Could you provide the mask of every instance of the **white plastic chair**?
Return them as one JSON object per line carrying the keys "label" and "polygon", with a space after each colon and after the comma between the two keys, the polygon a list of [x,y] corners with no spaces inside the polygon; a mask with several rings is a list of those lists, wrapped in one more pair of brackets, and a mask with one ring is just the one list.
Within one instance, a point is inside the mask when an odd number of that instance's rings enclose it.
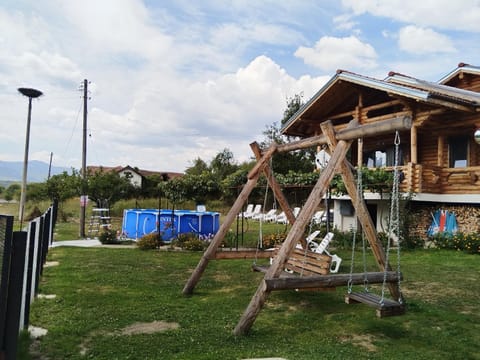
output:
{"label": "white plastic chair", "polygon": [[244,218],[254,218],[252,217],[261,213],[261,209],[262,205],[260,204],[256,204],[252,212],[244,215]]}
{"label": "white plastic chair", "polygon": [[[331,254],[327,249],[334,235],[332,232],[328,232],[325,236],[320,243],[314,241],[315,237],[320,233],[316,231],[307,237],[307,244],[311,251],[320,254],[324,253],[330,256],[332,260],[330,267],[330,273],[337,273],[341,264],[342,260],[339,256],[335,254]],[[311,235],[315,234],[315,236]]]}
{"label": "white plastic chair", "polygon": [[248,204],[246,210],[238,215],[240,217],[245,217],[248,213],[248,215],[252,214],[254,205],[252,204]]}

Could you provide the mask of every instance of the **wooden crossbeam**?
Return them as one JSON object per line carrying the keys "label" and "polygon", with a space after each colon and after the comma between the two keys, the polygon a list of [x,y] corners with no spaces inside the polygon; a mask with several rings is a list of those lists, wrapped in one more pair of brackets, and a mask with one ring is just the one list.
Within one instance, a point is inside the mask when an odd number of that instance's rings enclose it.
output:
{"label": "wooden crossbeam", "polygon": [[403,315],[405,312],[405,304],[389,299],[384,298],[383,301],[380,296],[367,292],[356,292],[345,295],[345,302],[348,304],[362,303],[376,309],[376,316],[380,318],[390,316]]}
{"label": "wooden crossbeam", "polygon": [[[301,277],[297,275],[282,274],[282,276],[278,278],[273,278],[265,279],[266,287],[266,291],[272,291],[292,289],[327,288],[342,286],[347,286],[350,279],[350,274],[334,274],[310,276]],[[354,273],[351,277],[351,285],[362,285],[367,278],[368,284],[382,283],[384,278],[384,272],[370,272],[366,273]],[[398,273],[394,271],[389,271],[387,274],[387,282],[398,282]]]}

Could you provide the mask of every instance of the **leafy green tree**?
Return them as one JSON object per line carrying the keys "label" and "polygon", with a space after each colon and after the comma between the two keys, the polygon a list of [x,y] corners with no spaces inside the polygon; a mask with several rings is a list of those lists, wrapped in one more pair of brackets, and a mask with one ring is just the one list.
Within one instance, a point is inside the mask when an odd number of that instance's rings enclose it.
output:
{"label": "leafy green tree", "polygon": [[203,172],[202,174],[198,175],[187,175],[182,178],[183,183],[185,187],[186,197],[189,199],[193,200],[198,204],[203,203],[207,200],[216,199],[220,198],[222,195],[222,188],[221,183],[215,174],[207,172]]}
{"label": "leafy green tree", "polygon": [[6,201],[10,201],[14,199],[14,198],[19,199],[20,197],[21,189],[21,185],[17,183],[16,183],[9,185],[5,191],[4,196],[4,197]]}
{"label": "leafy green tree", "polygon": [[47,184],[48,183],[45,182],[41,183],[33,183],[27,184],[27,200],[36,202],[49,199]]}
{"label": "leafy green tree", "polygon": [[116,171],[103,171],[101,168],[100,170],[88,175],[87,178],[87,185],[89,198],[96,203],[96,207],[109,207],[117,201],[121,199],[127,198],[135,191],[134,187],[127,178],[120,176]]}
{"label": "leafy green tree", "polygon": [[188,175],[200,175],[206,171],[210,171],[208,164],[203,160],[199,157],[197,157],[193,162],[192,166],[186,169],[185,173]]}
{"label": "leafy green tree", "polygon": [[217,177],[220,181],[224,179],[229,175],[234,172],[239,168],[235,163],[234,156],[231,150],[225,148],[216,155],[212,160],[210,164],[211,173]]}
{"label": "leafy green tree", "polygon": [[65,170],[62,174],[53,175],[46,183],[47,193],[50,199],[55,200],[62,202],[73,197],[80,195],[81,183],[81,178],[79,173],[73,168],[71,174],[68,174]]}
{"label": "leafy green tree", "polygon": [[166,182],[159,183],[160,190],[168,200],[174,204],[187,200],[187,190],[183,180],[183,177],[179,177]]}
{"label": "leafy green tree", "polygon": [[[307,173],[312,172],[315,168],[314,163],[316,148],[305,150],[300,150],[289,152],[277,153],[272,156],[272,168],[275,173],[286,174],[292,171],[296,172]],[[287,105],[280,123],[280,126],[277,121],[271,125],[267,126],[264,132],[265,139],[261,142],[260,146],[265,149],[269,147],[272,143],[283,144],[297,139],[294,137],[285,136],[281,134],[281,127],[286,124],[291,117],[300,109],[303,104],[302,95],[296,95],[287,100]]]}

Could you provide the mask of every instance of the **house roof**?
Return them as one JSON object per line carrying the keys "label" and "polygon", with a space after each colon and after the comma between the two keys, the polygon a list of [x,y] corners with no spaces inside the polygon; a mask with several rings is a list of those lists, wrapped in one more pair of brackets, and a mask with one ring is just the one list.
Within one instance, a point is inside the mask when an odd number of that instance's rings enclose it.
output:
{"label": "house roof", "polygon": [[165,174],[168,176],[168,179],[172,179],[174,178],[183,176],[183,173],[171,172],[164,172],[147,170],[135,168],[128,165],[126,166],[117,166],[113,167],[99,166],[88,166],[88,170],[92,172],[103,171],[114,171],[118,173],[125,171],[130,171],[134,172],[143,177],[154,175],[158,175],[161,176]]}
{"label": "house roof", "polygon": [[[373,78],[342,70],[338,70],[334,76],[304,105],[285,123],[281,130],[283,134],[303,137],[313,135],[314,131],[318,130],[318,123],[326,120],[331,116],[354,110],[358,103],[358,94],[362,93],[363,106],[367,106],[383,102],[391,101],[392,97],[408,99],[426,104],[462,111],[468,111],[472,112],[480,110],[480,93],[472,91],[461,89],[446,85],[424,81],[398,73],[390,72],[387,78],[383,80]],[[480,69],[476,70],[480,76]]]}
{"label": "house roof", "polygon": [[480,75],[480,68],[479,66],[475,66],[464,63],[459,63],[456,69],[453,70],[438,81],[438,83],[443,84],[449,83],[452,79],[462,75],[463,74],[465,74]]}

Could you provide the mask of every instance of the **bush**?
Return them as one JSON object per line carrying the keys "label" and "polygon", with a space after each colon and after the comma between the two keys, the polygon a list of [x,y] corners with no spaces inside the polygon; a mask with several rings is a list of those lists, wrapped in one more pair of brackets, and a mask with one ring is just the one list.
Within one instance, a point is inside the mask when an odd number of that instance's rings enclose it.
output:
{"label": "bush", "polygon": [[283,243],[286,238],[287,234],[288,233],[284,232],[282,233],[278,233],[268,234],[264,236],[263,237],[263,248],[267,249],[268,248],[272,248]]}
{"label": "bush", "polygon": [[117,233],[115,230],[108,228],[104,228],[100,233],[99,237],[99,241],[103,244],[118,244],[119,242],[118,238],[117,237]]}
{"label": "bush", "polygon": [[447,234],[438,233],[432,237],[432,240],[436,246],[436,247],[444,249],[449,249],[463,251],[473,254],[480,254],[480,233],[472,233],[468,234],[462,233],[457,233],[453,235]]}
{"label": "bush", "polygon": [[143,250],[152,250],[157,249],[164,244],[161,237],[158,233],[154,232],[156,233],[152,233],[145,235],[138,240],[136,244],[139,249]]}
{"label": "bush", "polygon": [[184,250],[197,251],[204,251],[208,247],[209,243],[209,238],[204,239],[200,239],[195,233],[183,233],[178,235],[177,239],[173,243],[178,246]]}

